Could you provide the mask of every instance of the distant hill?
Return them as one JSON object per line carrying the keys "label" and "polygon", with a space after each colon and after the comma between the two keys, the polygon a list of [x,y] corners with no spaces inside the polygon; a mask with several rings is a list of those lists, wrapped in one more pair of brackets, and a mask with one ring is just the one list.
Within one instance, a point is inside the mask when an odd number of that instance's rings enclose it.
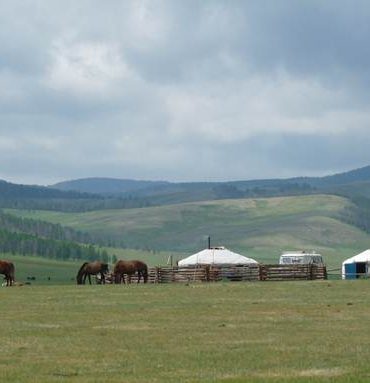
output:
{"label": "distant hill", "polygon": [[[222,182],[184,182],[180,183],[160,181],[144,181],[104,178],[90,178],[61,182],[51,187],[63,190],[93,193],[113,197],[134,198],[147,200],[147,205],[160,205],[233,198],[265,197],[299,195],[319,193],[332,193],[351,197],[353,193],[370,197],[370,165],[363,168],[324,177],[298,177],[286,179],[269,179]],[[367,186],[363,189],[360,185]]]}
{"label": "distant hill", "polygon": [[348,222],[353,207],[351,202],[345,198],[327,195],[312,195],[306,196],[248,199],[237,199],[201,202],[133,209],[110,210],[68,214],[55,212],[15,210],[9,212],[18,216],[35,220],[39,219],[64,225],[93,236],[106,236],[128,248],[144,249],[154,251],[165,251],[194,252],[206,246],[206,239],[209,234],[214,245],[223,245],[264,262],[277,262],[280,253],[285,250],[314,249],[321,252],[328,257],[327,261],[331,266],[339,267],[341,261],[369,246],[370,235]]}
{"label": "distant hill", "polygon": [[50,186],[52,188],[67,191],[75,191],[88,193],[109,195],[116,194],[121,194],[153,187],[159,187],[170,183],[163,181],[146,181],[126,179],[102,178],[89,178],[79,179],[61,182]]}
{"label": "distant hill", "polygon": [[[9,208],[7,213],[17,215],[21,220],[0,214],[0,231],[3,248],[23,254],[48,254],[53,257],[67,259],[82,257],[83,250],[78,243],[95,243],[126,248],[144,249],[151,252],[166,251],[193,252],[205,246],[205,237],[210,234],[214,244],[224,245],[266,262],[274,262],[282,250],[312,248],[334,257],[331,265],[338,267],[341,260],[369,246],[370,240],[370,166],[324,177],[309,177],[223,182],[174,183],[162,181],[144,181],[91,178],[65,182],[49,187],[21,185],[0,181],[0,208]],[[97,255],[91,250],[91,257]]]}
{"label": "distant hill", "polygon": [[308,178],[306,182],[307,182],[314,186],[321,187],[326,187],[330,186],[347,184],[352,183],[366,182],[370,182],[370,166],[368,166],[346,172],[336,174],[323,177],[312,178]]}
{"label": "distant hill", "polygon": [[70,211],[78,212],[109,209],[138,208],[184,203],[228,199],[258,198],[284,196],[294,196],[318,194],[333,194],[347,197],[352,200],[356,199],[356,204],[365,205],[359,198],[370,199],[370,165],[363,168],[324,177],[298,177],[286,179],[274,179],[219,182],[175,182],[103,178],[88,178],[62,182],[48,187],[13,184],[5,181],[0,181],[0,207],[43,210]]}
{"label": "distant hill", "polygon": [[123,208],[142,207],[149,206],[151,202],[146,199],[129,195],[125,197],[119,195],[111,196],[95,193],[90,193],[82,191],[68,190],[61,190],[56,188],[33,185],[25,185],[15,184],[0,180],[0,208],[10,208],[51,210],[71,212],[72,211],[86,211]]}
{"label": "distant hill", "polygon": [[60,190],[56,188],[50,188],[42,186],[32,185],[27,185],[17,184],[11,183],[0,179],[0,199],[51,199],[49,198],[58,199],[93,199],[100,198],[99,196],[86,193],[82,193],[79,191],[66,191]]}

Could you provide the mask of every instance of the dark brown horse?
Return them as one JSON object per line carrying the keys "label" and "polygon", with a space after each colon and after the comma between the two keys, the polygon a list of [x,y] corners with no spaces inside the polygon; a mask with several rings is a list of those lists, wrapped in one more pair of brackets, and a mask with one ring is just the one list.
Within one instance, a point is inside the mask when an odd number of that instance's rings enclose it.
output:
{"label": "dark brown horse", "polygon": [[77,274],[76,281],[77,279],[77,284],[85,284],[85,283],[87,276],[89,280],[89,284],[91,285],[91,275],[95,275],[100,274],[101,278],[101,283],[105,285],[105,274],[108,273],[108,265],[109,264],[98,261],[94,261],[96,262],[85,262],[80,268]]}
{"label": "dark brown horse", "polygon": [[6,285],[7,286],[11,286],[14,284],[15,278],[14,274],[15,272],[14,264],[12,262],[0,260],[0,274],[1,274],[5,275]]}
{"label": "dark brown horse", "polygon": [[131,283],[131,276],[138,272],[138,278],[137,283],[141,283],[140,282],[142,276],[144,283],[147,283],[148,277],[148,267],[144,262],[136,260],[127,261],[123,260],[119,260],[115,265],[113,273],[114,275],[114,280],[116,284],[120,284],[121,282],[125,283],[124,273],[127,275],[127,283]]}

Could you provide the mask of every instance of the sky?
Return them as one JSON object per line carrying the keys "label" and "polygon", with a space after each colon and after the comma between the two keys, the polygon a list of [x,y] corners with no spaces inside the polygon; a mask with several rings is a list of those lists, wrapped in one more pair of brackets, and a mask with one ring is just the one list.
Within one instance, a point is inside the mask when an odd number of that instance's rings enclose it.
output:
{"label": "sky", "polygon": [[124,0],[0,0],[0,179],[20,183],[49,185],[62,180],[99,176],[104,177],[179,181],[212,181],[330,174],[370,164],[370,2],[359,0],[248,0],[181,0]]}

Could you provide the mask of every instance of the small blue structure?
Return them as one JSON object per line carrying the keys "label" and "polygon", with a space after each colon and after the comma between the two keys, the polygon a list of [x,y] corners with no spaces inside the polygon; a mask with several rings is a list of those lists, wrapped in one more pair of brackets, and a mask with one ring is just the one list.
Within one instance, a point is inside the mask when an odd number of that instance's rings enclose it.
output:
{"label": "small blue structure", "polygon": [[369,276],[370,266],[370,250],[367,250],[359,254],[344,261],[342,265],[342,279],[354,279],[361,278]]}

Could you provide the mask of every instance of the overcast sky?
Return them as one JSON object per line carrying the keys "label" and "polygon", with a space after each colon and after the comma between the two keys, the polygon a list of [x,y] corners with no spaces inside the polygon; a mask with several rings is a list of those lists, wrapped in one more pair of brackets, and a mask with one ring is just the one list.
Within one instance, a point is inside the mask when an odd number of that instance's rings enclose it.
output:
{"label": "overcast sky", "polygon": [[0,12],[0,178],[15,182],[48,184],[67,179],[100,176],[120,178],[157,179],[178,181],[223,180],[327,174],[370,164],[370,1],[310,0],[193,1],[43,0],[2,0]]}

